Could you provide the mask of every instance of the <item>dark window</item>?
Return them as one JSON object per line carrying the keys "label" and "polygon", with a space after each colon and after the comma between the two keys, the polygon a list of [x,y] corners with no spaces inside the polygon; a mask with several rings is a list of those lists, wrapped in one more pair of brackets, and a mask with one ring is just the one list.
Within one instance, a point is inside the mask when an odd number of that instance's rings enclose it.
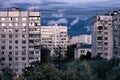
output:
{"label": "dark window", "polygon": [[102,30],[103,28],[103,26],[98,26],[98,30]]}
{"label": "dark window", "polygon": [[108,37],[104,37],[104,40],[108,40]]}
{"label": "dark window", "polygon": [[15,43],[18,44],[18,40],[15,40]]}
{"label": "dark window", "polygon": [[5,38],[7,36],[5,34],[1,34],[1,38]]}
{"label": "dark window", "polygon": [[97,40],[103,40],[103,37],[97,37]]}
{"label": "dark window", "polygon": [[9,46],[9,49],[12,49],[12,46]]}
{"label": "dark window", "polygon": [[12,38],[12,34],[11,35],[10,33],[9,38]]}
{"label": "dark window", "polygon": [[26,58],[24,57],[22,57],[22,60],[26,60]]}

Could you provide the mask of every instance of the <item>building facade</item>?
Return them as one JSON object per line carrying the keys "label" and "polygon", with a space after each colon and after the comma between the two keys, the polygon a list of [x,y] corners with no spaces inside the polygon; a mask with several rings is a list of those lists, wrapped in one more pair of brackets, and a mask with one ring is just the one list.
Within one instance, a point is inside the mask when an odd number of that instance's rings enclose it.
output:
{"label": "building facade", "polygon": [[74,49],[74,56],[75,60],[76,60],[80,59],[81,55],[87,55],[87,54],[92,52],[92,48],[91,45],[86,44],[84,45],[83,45],[79,47]]}
{"label": "building facade", "polygon": [[111,59],[111,58],[115,58],[115,59],[119,58],[120,54],[120,34],[119,36],[120,30],[120,25],[119,27],[120,23],[119,21],[120,19],[120,11],[116,11],[112,12],[108,14],[105,15],[97,16],[95,22],[93,26],[92,37],[92,50],[93,56],[99,55],[100,56],[104,58]]}
{"label": "building facade", "polygon": [[86,44],[91,44],[92,40],[91,42],[91,35],[87,35],[83,34],[85,35],[74,36],[71,38],[71,42],[74,44],[80,43],[81,45],[81,43]]}
{"label": "building facade", "polygon": [[12,9],[5,11],[0,11],[0,60],[1,58],[0,71],[7,67],[11,69],[14,73],[18,74],[22,74],[22,70],[26,67],[27,67],[34,61],[40,61],[40,13],[41,12],[32,10],[30,11],[21,11],[21,10],[16,8],[12,8]]}
{"label": "building facade", "polygon": [[67,26],[61,26],[55,25],[53,26],[41,26],[41,43],[42,47],[47,48],[50,50],[50,54],[51,56],[54,55],[54,54],[56,50],[62,53],[63,57],[64,56],[67,50]]}

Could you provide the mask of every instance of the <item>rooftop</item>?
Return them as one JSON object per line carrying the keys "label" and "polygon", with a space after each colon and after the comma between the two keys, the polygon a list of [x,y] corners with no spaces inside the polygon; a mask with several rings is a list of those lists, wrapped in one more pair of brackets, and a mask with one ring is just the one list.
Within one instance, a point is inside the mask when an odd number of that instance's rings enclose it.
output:
{"label": "rooftop", "polygon": [[92,45],[88,44],[86,44],[79,47],[81,49],[91,49],[92,47]]}

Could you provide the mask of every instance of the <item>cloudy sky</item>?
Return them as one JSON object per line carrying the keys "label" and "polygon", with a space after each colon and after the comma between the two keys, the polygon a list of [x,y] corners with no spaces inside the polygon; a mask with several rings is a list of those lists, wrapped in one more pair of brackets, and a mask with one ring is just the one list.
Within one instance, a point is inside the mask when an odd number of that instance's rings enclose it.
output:
{"label": "cloudy sky", "polygon": [[50,25],[55,24],[64,25],[68,26],[68,31],[70,35],[77,35],[82,34],[91,33],[92,22],[92,18],[97,15],[102,15],[111,11],[120,9],[120,0],[0,0],[0,7],[1,9],[13,7],[19,7],[23,9],[37,9],[41,10],[42,16],[42,25]]}

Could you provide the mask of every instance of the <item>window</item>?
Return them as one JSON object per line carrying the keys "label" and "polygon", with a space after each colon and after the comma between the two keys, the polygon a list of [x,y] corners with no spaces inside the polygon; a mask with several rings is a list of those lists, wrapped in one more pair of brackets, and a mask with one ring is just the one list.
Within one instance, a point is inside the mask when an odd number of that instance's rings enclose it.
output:
{"label": "window", "polygon": [[84,53],[85,51],[86,50],[81,50],[81,53]]}
{"label": "window", "polygon": [[98,50],[102,50],[104,48],[102,47],[97,47]]}
{"label": "window", "polygon": [[22,40],[22,44],[26,44],[26,40]]}
{"label": "window", "polygon": [[108,27],[104,27],[104,30],[108,30]]}
{"label": "window", "polygon": [[26,18],[22,18],[22,21],[26,21]]}
{"label": "window", "polygon": [[15,46],[15,49],[18,49],[18,46]]}
{"label": "window", "polygon": [[97,37],[97,40],[103,40],[103,38],[101,37]]}
{"label": "window", "polygon": [[15,23],[15,26],[18,26],[18,23]]}
{"label": "window", "polygon": [[6,43],[6,40],[1,40],[1,43],[4,44]]}
{"label": "window", "polygon": [[6,47],[5,46],[1,46],[1,49],[6,49]]}
{"label": "window", "polygon": [[15,29],[15,32],[18,32],[18,29]]}
{"label": "window", "polygon": [[17,70],[19,69],[15,69],[15,72],[19,71]]}
{"label": "window", "polygon": [[12,26],[12,23],[9,23],[9,26]]}
{"label": "window", "polygon": [[38,26],[38,24],[36,23],[33,24],[36,26]]}
{"label": "window", "polygon": [[26,36],[27,35],[22,35],[22,38],[25,38]]}
{"label": "window", "polygon": [[12,34],[11,35],[10,33],[9,38],[12,38]]}
{"label": "window", "polygon": [[10,17],[9,20],[12,21],[13,19],[14,18]]}
{"label": "window", "polygon": [[104,37],[104,40],[108,40],[108,37]]}
{"label": "window", "polygon": [[104,56],[108,56],[108,53],[104,53]]}
{"label": "window", "polygon": [[109,32],[104,32],[105,35],[109,34],[107,33]]}
{"label": "window", "polygon": [[26,60],[26,58],[24,57],[22,57],[22,60]]}
{"label": "window", "polygon": [[2,21],[5,21],[5,18],[1,18]]}
{"label": "window", "polygon": [[24,51],[23,50],[22,55],[26,55],[26,52]]}
{"label": "window", "polygon": [[18,35],[15,35],[15,38],[18,38]]}
{"label": "window", "polygon": [[102,46],[103,44],[103,42],[97,42],[97,44]]}
{"label": "window", "polygon": [[18,18],[15,18],[16,21],[18,21]]}
{"label": "window", "polygon": [[1,34],[1,38],[5,38],[7,36],[5,34]]}
{"label": "window", "polygon": [[4,52],[1,52],[2,55],[4,55]]}
{"label": "window", "polygon": [[18,61],[18,57],[15,57],[15,60]]}
{"label": "window", "polygon": [[2,23],[1,26],[6,26],[6,24],[4,23]]}
{"label": "window", "polygon": [[9,57],[9,61],[12,61],[12,57]]}
{"label": "window", "polygon": [[22,49],[26,49],[26,46],[22,46]]}
{"label": "window", "polygon": [[18,52],[15,52],[15,55],[18,55]]}
{"label": "window", "polygon": [[12,40],[9,40],[9,43],[12,43]]}
{"label": "window", "polygon": [[12,52],[10,50],[9,55],[12,55]]}
{"label": "window", "polygon": [[26,23],[23,23],[22,26],[26,26]]}
{"label": "window", "polygon": [[98,26],[98,30],[102,30],[103,28],[103,26]]}
{"label": "window", "polygon": [[108,50],[109,49],[105,47],[104,50]]}
{"label": "window", "polygon": [[12,46],[9,46],[9,49],[12,49]]}
{"label": "window", "polygon": [[108,45],[108,42],[105,42],[104,45]]}
{"label": "window", "polygon": [[99,56],[103,55],[101,54],[103,53],[98,53]]}
{"label": "window", "polygon": [[18,44],[18,40],[15,40],[15,43]]}
{"label": "window", "polygon": [[5,57],[1,57],[1,60],[4,61],[5,61]]}

